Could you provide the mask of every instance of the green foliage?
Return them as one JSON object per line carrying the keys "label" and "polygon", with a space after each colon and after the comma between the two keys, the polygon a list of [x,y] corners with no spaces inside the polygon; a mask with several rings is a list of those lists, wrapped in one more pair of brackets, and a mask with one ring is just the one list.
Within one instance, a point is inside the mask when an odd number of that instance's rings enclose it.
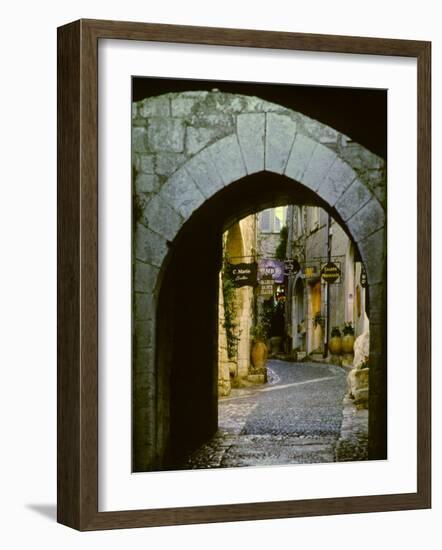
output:
{"label": "green foliage", "polygon": [[321,312],[317,312],[314,317],[313,320],[314,329],[315,328],[318,326],[324,327],[325,325],[325,320],[324,316],[321,315]]}
{"label": "green foliage", "polygon": [[237,329],[238,325],[236,322],[237,315],[236,296],[236,288],[231,277],[231,272],[229,268],[229,263],[227,254],[226,254],[223,261],[222,280],[222,287],[224,303],[224,321],[223,326],[226,330],[227,344],[227,351],[229,359],[232,360],[236,359],[239,340],[241,339]]}
{"label": "green foliage", "polygon": [[345,323],[342,331],[344,335],[354,335],[354,330],[353,326],[351,322],[346,322],[348,323]]}
{"label": "green foliage", "polygon": [[340,329],[336,326],[334,326],[331,331],[331,337],[341,337],[341,333]]}
{"label": "green foliage", "polygon": [[275,303],[273,296],[263,302],[263,311],[261,321],[265,329],[267,337],[280,336],[284,336],[284,315],[285,307],[284,303],[279,301]]}
{"label": "green foliage", "polygon": [[275,256],[277,259],[282,261],[286,259],[287,242],[288,238],[288,230],[287,226],[283,226],[280,231],[280,240],[275,252]]}
{"label": "green foliage", "polygon": [[251,328],[251,336],[254,341],[261,341],[265,342],[267,340],[268,336],[268,328],[266,325],[262,323],[258,323]]}

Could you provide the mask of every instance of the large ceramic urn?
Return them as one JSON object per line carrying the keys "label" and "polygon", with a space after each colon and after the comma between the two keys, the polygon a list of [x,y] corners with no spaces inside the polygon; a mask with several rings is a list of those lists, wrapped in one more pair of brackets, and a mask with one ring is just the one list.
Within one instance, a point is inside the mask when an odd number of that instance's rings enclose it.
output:
{"label": "large ceramic urn", "polygon": [[251,352],[251,358],[253,366],[256,369],[262,368],[265,366],[268,354],[268,350],[266,344],[261,340],[256,340],[253,344]]}

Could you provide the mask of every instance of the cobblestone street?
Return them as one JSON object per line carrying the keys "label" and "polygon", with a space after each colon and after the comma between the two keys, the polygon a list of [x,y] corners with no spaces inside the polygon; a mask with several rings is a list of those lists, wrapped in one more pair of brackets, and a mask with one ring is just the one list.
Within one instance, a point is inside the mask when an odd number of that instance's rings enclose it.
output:
{"label": "cobblestone street", "polygon": [[346,392],[346,372],[340,367],[315,363],[292,363],[272,359],[267,365],[269,370],[269,384],[242,389],[233,389],[230,395],[219,402],[219,430],[213,438],[190,456],[184,468],[209,468],[301,463],[312,463],[331,462],[335,460],[335,446],[340,434],[342,421],[343,399]]}

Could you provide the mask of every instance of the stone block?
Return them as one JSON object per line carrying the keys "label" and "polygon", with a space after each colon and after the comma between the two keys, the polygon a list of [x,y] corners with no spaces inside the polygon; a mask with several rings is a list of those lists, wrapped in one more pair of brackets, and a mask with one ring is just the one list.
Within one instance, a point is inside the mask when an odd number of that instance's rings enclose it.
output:
{"label": "stone block", "polygon": [[357,177],[356,173],[353,170],[348,164],[337,158],[324,177],[317,191],[320,196],[331,206],[334,206],[337,201],[351,184]]}
{"label": "stone block", "polygon": [[306,134],[316,141],[323,144],[331,144],[335,145],[340,142],[342,138],[342,134],[336,130],[316,120],[309,117],[303,115],[300,121],[300,125],[302,129],[302,133]]}
{"label": "stone block", "polygon": [[142,153],[146,152],[146,147],[147,131],[145,127],[132,127],[132,151],[136,153],[137,152]]}
{"label": "stone block", "polygon": [[[134,386],[139,387],[138,382],[143,387],[150,384],[151,386],[155,379],[154,372],[155,372],[154,365],[154,351],[152,347],[143,347],[141,343],[139,347],[135,345],[134,354]],[[149,333],[153,334],[153,324]]]}
{"label": "stone block", "polygon": [[180,212],[184,219],[188,219],[195,210],[204,202],[205,198],[193,180],[185,169],[180,169],[171,176],[163,186],[160,193],[163,199],[175,209]]}
{"label": "stone block", "polygon": [[181,215],[168,204],[160,195],[156,195],[145,206],[142,214],[143,224],[146,225],[156,233],[162,235],[166,240],[171,241],[173,240],[181,227],[184,221]]}
{"label": "stone block", "polygon": [[155,164],[154,159],[155,161],[154,155],[146,154],[141,154],[139,157],[139,164],[137,168],[138,171],[147,174],[154,174],[155,172]]}
{"label": "stone block", "polygon": [[135,292],[153,293],[155,289],[158,275],[159,271],[158,267],[147,264],[136,260],[134,266],[134,288]]}
{"label": "stone block", "polygon": [[185,117],[189,115],[192,111],[193,107],[198,100],[198,98],[187,96],[183,94],[180,94],[171,98],[171,113],[173,117]]}
{"label": "stone block", "polygon": [[285,175],[286,175],[296,181],[300,181],[308,165],[314,151],[316,147],[317,143],[304,135],[297,133],[289,157],[285,171]]}
{"label": "stone block", "polygon": [[182,152],[184,149],[184,144],[185,130],[184,121],[180,119],[162,118],[155,117],[149,120],[148,133],[148,143],[151,150],[157,152]]}
{"label": "stone block", "polygon": [[372,153],[357,143],[353,142],[347,142],[346,146],[341,149],[341,152],[346,161],[354,167],[358,171],[364,171],[368,169],[382,169],[385,164],[384,160],[380,157]]}
{"label": "stone block", "polygon": [[353,366],[358,369],[365,361],[368,356],[369,358],[370,340],[370,334],[368,330],[355,339],[354,348],[354,357]]}
{"label": "stone block", "polygon": [[142,350],[147,348],[151,348],[152,344],[154,340],[154,324],[152,320],[136,320],[134,324],[135,332],[135,348],[137,351]]}
{"label": "stone block", "polygon": [[219,129],[216,127],[198,127],[188,126],[186,130],[186,151],[188,155],[193,155],[201,150],[216,139],[219,135]]}
{"label": "stone block", "polygon": [[382,324],[387,319],[384,319],[385,311],[385,304],[384,283],[380,283],[376,284],[370,284],[368,289],[369,295],[369,314],[370,326],[372,323],[377,324]]}
{"label": "stone block", "polygon": [[135,189],[137,193],[152,193],[158,191],[160,186],[160,182],[158,177],[154,174],[139,173],[136,177],[135,182]]}
{"label": "stone block", "polygon": [[248,175],[264,170],[264,154],[265,132],[265,114],[262,113],[252,114],[237,115],[237,133],[238,139],[246,166]]}
{"label": "stone block", "polygon": [[347,220],[347,225],[354,239],[358,242],[364,239],[385,225],[385,213],[380,203],[374,197],[355,213],[352,217]]}
{"label": "stone block", "polygon": [[151,293],[139,292],[135,292],[134,295],[133,308],[134,306],[134,317],[136,321],[140,321],[153,320],[155,317],[155,296]]}
{"label": "stone block", "polygon": [[180,153],[158,153],[156,156],[156,168],[155,170],[158,175],[169,176],[173,173],[182,165],[186,158],[184,154]]}
{"label": "stone block", "polygon": [[326,175],[337,158],[337,156],[335,152],[323,145],[318,144],[314,150],[307,167],[300,182],[304,185],[315,191],[318,189]]}
{"label": "stone block", "polygon": [[263,384],[266,382],[264,374],[249,374],[247,377],[247,379],[250,383],[255,384]]}
{"label": "stone block", "polygon": [[266,170],[281,174],[284,173],[292,146],[295,138],[296,130],[296,123],[288,116],[275,113],[266,113],[266,120],[265,147],[265,166]]}
{"label": "stone block", "polygon": [[357,242],[360,254],[366,270],[368,283],[370,285],[383,282],[385,275],[385,249],[386,245],[385,240],[385,230],[382,228],[368,237],[367,238]]}
{"label": "stone block", "polygon": [[200,190],[207,199],[223,188],[224,184],[212,160],[211,156],[206,149],[204,149],[194,157],[187,162],[184,167],[195,182]]}
{"label": "stone block", "polygon": [[170,101],[168,95],[159,96],[150,98],[139,102],[139,113],[142,117],[146,118],[157,117],[165,117],[170,116]]}
{"label": "stone block", "polygon": [[246,176],[247,174],[246,168],[243,160],[242,155],[236,135],[234,134],[218,141],[207,148],[210,155],[219,175],[220,175],[224,185],[227,185]]}
{"label": "stone block", "polygon": [[135,255],[137,260],[160,267],[168,251],[167,242],[165,238],[139,223],[138,222],[135,232]]}
{"label": "stone block", "polygon": [[351,185],[347,188],[343,194],[338,200],[335,205],[336,210],[344,221],[346,221],[351,217],[369,201],[373,196],[369,189],[359,179],[355,179]]}

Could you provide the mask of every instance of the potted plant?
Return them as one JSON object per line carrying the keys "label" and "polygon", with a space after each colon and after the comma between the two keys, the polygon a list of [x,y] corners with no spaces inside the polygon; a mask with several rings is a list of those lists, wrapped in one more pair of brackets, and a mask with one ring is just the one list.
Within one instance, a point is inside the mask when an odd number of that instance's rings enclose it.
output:
{"label": "potted plant", "polygon": [[344,326],[342,332],[343,332],[342,343],[342,349],[343,353],[349,354],[353,354],[354,341],[355,341],[354,333],[354,329],[351,322],[347,322]]}
{"label": "potted plant", "polygon": [[342,344],[341,333],[340,329],[336,326],[334,326],[331,331],[331,337],[328,344],[329,351],[334,355],[340,355],[342,350]]}

